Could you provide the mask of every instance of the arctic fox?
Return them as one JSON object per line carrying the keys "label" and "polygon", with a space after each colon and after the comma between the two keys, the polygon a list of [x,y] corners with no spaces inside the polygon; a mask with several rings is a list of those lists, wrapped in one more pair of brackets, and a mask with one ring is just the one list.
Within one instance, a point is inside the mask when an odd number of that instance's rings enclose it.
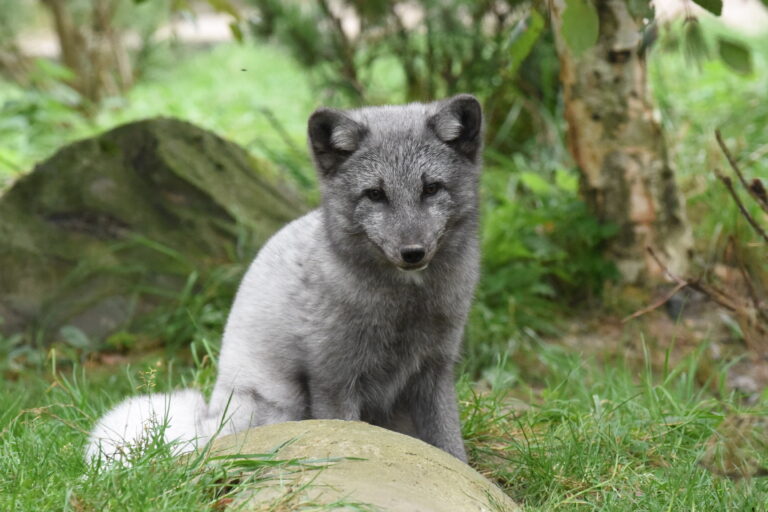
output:
{"label": "arctic fox", "polygon": [[224,331],[217,381],[208,406],[199,392],[189,390],[166,395],[147,395],[130,398],[102,418],[92,432],[86,455],[90,459],[122,458],[128,448],[140,444],[154,424],[165,424],[164,439],[176,442],[176,451],[188,451],[219,433],[232,433],[263,424],[306,419],[360,420],[415,436],[465,461],[452,370],[459,356],[463,330],[479,271],[477,188],[481,166],[482,118],[480,103],[471,95],[459,95],[439,102],[340,110],[320,108],[310,116],[308,126],[310,147],[323,196],[322,207],[290,223],[270,239],[254,260],[241,283]]}

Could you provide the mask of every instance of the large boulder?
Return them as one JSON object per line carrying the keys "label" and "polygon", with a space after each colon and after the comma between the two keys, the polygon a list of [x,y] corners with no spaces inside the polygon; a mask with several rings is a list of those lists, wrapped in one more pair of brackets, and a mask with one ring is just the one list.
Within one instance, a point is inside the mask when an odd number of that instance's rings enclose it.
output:
{"label": "large boulder", "polygon": [[237,455],[240,460],[250,454],[266,454],[277,451],[272,458],[276,461],[291,461],[285,464],[271,464],[267,472],[260,475],[263,483],[256,487],[248,487],[238,494],[238,510],[250,511],[267,510],[269,505],[279,501],[292,510],[311,503],[319,509],[325,505],[347,503],[348,508],[340,507],[333,510],[378,510],[385,512],[509,512],[519,510],[516,504],[497,487],[469,466],[441,450],[414,438],[360,422],[333,420],[309,420],[264,426],[216,440],[210,449],[213,456]]}
{"label": "large boulder", "polygon": [[281,179],[272,167],[255,159],[238,146],[196,126],[174,119],[160,118],[126,124],[101,135],[66,146],[15,183],[0,199],[0,331],[6,333],[24,330],[43,340],[63,325],[73,325],[96,338],[126,327],[137,313],[151,309],[162,295],[174,295],[192,271],[203,272],[216,266],[250,258],[261,243],[275,231],[306,209],[300,195]]}

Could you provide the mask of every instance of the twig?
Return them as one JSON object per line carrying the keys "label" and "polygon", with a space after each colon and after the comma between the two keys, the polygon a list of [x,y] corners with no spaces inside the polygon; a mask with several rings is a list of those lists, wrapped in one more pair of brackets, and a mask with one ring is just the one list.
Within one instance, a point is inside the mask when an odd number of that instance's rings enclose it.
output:
{"label": "twig", "polygon": [[711,285],[699,281],[690,283],[689,284],[692,288],[704,294],[716,303],[729,310],[735,312],[740,312],[744,310],[746,306],[739,298],[735,298],[729,294]]}
{"label": "twig", "polygon": [[768,200],[760,195],[753,187],[748,184],[742,172],[728,148],[725,144],[719,129],[715,131],[716,138],[731,167],[737,176],[742,185],[765,212],[768,213]]}
{"label": "twig", "polygon": [[646,246],[646,250],[656,263],[664,272],[669,278],[676,282],[676,286],[666,295],[663,298],[649,306],[637,311],[621,320],[623,324],[631,320],[655,310],[667,303],[674,295],[684,288],[689,286],[694,288],[699,284],[697,283],[687,281],[675,275],[664,265],[650,246]]}
{"label": "twig", "polygon": [[[764,322],[768,325],[768,312],[761,308],[761,302],[759,297],[746,268],[743,260],[740,256],[737,251],[734,251],[734,257],[738,266],[739,271],[743,279],[750,299],[757,315],[762,318]],[[735,247],[735,239],[731,234],[729,242],[732,247]]]}
{"label": "twig", "polygon": [[651,247],[646,247],[647,251],[663,271],[673,280],[679,285],[682,284],[702,293],[722,306],[732,311],[739,311],[743,306],[727,293],[722,291],[715,287],[704,283],[700,279],[694,280],[686,280],[672,273],[661,261]]}
{"label": "twig", "polygon": [[673,280],[676,284],[675,288],[662,299],[651,305],[636,312],[621,321],[624,322],[631,320],[656,309],[660,307],[670,300],[677,292],[686,287],[688,287],[702,293],[721,306],[731,311],[738,313],[742,313],[748,306],[744,304],[739,298],[734,298],[729,294],[711,285],[703,283],[700,279],[692,280],[686,280],[672,273],[663,262],[659,258],[651,247],[645,247],[648,253],[669,278]]}
{"label": "twig", "polygon": [[646,250],[649,254],[654,260],[657,264],[665,273],[669,278],[680,284],[690,285],[691,284],[679,277],[672,273],[661,261],[658,257],[653,249],[647,245]]}
{"label": "twig", "polygon": [[681,290],[689,284],[686,282],[682,282],[677,284],[668,294],[658,301],[645,308],[641,309],[630,315],[622,319],[621,322],[624,323],[655,310],[667,303],[671,299]]}
{"label": "twig", "polygon": [[[760,225],[755,220],[748,211],[737,194],[733,186],[731,178],[723,175],[716,169],[715,173],[719,180],[725,185],[738,207],[742,214],[757,233],[768,243],[768,235]],[[751,189],[748,189],[752,194]]]}

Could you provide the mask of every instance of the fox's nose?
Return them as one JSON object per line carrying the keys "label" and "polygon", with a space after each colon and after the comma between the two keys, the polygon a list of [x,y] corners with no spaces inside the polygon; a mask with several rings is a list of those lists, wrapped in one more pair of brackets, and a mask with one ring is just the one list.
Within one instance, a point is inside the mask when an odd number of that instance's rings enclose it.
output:
{"label": "fox's nose", "polygon": [[425,254],[425,248],[421,245],[410,245],[401,247],[400,251],[403,261],[409,264],[415,264],[420,262],[424,258]]}

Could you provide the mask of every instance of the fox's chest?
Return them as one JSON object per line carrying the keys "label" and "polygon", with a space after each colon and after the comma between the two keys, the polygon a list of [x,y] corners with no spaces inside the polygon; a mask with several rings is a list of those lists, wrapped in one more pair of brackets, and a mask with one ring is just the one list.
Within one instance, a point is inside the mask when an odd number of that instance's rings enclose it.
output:
{"label": "fox's chest", "polygon": [[460,308],[444,300],[436,301],[433,297],[412,295],[403,297],[380,299],[369,296],[344,305],[340,308],[329,308],[316,325],[316,342],[312,346],[315,365],[325,369],[325,379],[340,388],[353,390],[367,402],[387,407],[413,376],[417,374],[426,363],[438,360],[452,361],[458,353],[464,316]]}
{"label": "fox's chest", "polygon": [[[385,336],[375,330],[357,329],[343,330],[344,340],[356,340],[358,343],[335,343],[323,353],[321,359],[323,368],[332,370],[326,373],[323,380],[341,393],[356,397],[362,411],[375,415],[382,414],[387,415],[403,391],[422,371],[425,366],[437,359],[444,359],[440,354],[447,351],[448,341],[435,340],[432,336],[428,339],[420,332],[401,331],[393,336]],[[446,361],[453,358],[447,357]]]}
{"label": "fox's chest", "polygon": [[437,288],[420,288],[415,290],[406,290],[400,293],[391,291],[363,290],[351,295],[328,300],[323,317],[326,337],[334,339],[331,343],[345,345],[344,349],[353,352],[363,350],[369,354],[375,354],[378,359],[388,356],[393,358],[425,352],[444,343],[447,334],[463,325],[469,304],[468,295]]}

